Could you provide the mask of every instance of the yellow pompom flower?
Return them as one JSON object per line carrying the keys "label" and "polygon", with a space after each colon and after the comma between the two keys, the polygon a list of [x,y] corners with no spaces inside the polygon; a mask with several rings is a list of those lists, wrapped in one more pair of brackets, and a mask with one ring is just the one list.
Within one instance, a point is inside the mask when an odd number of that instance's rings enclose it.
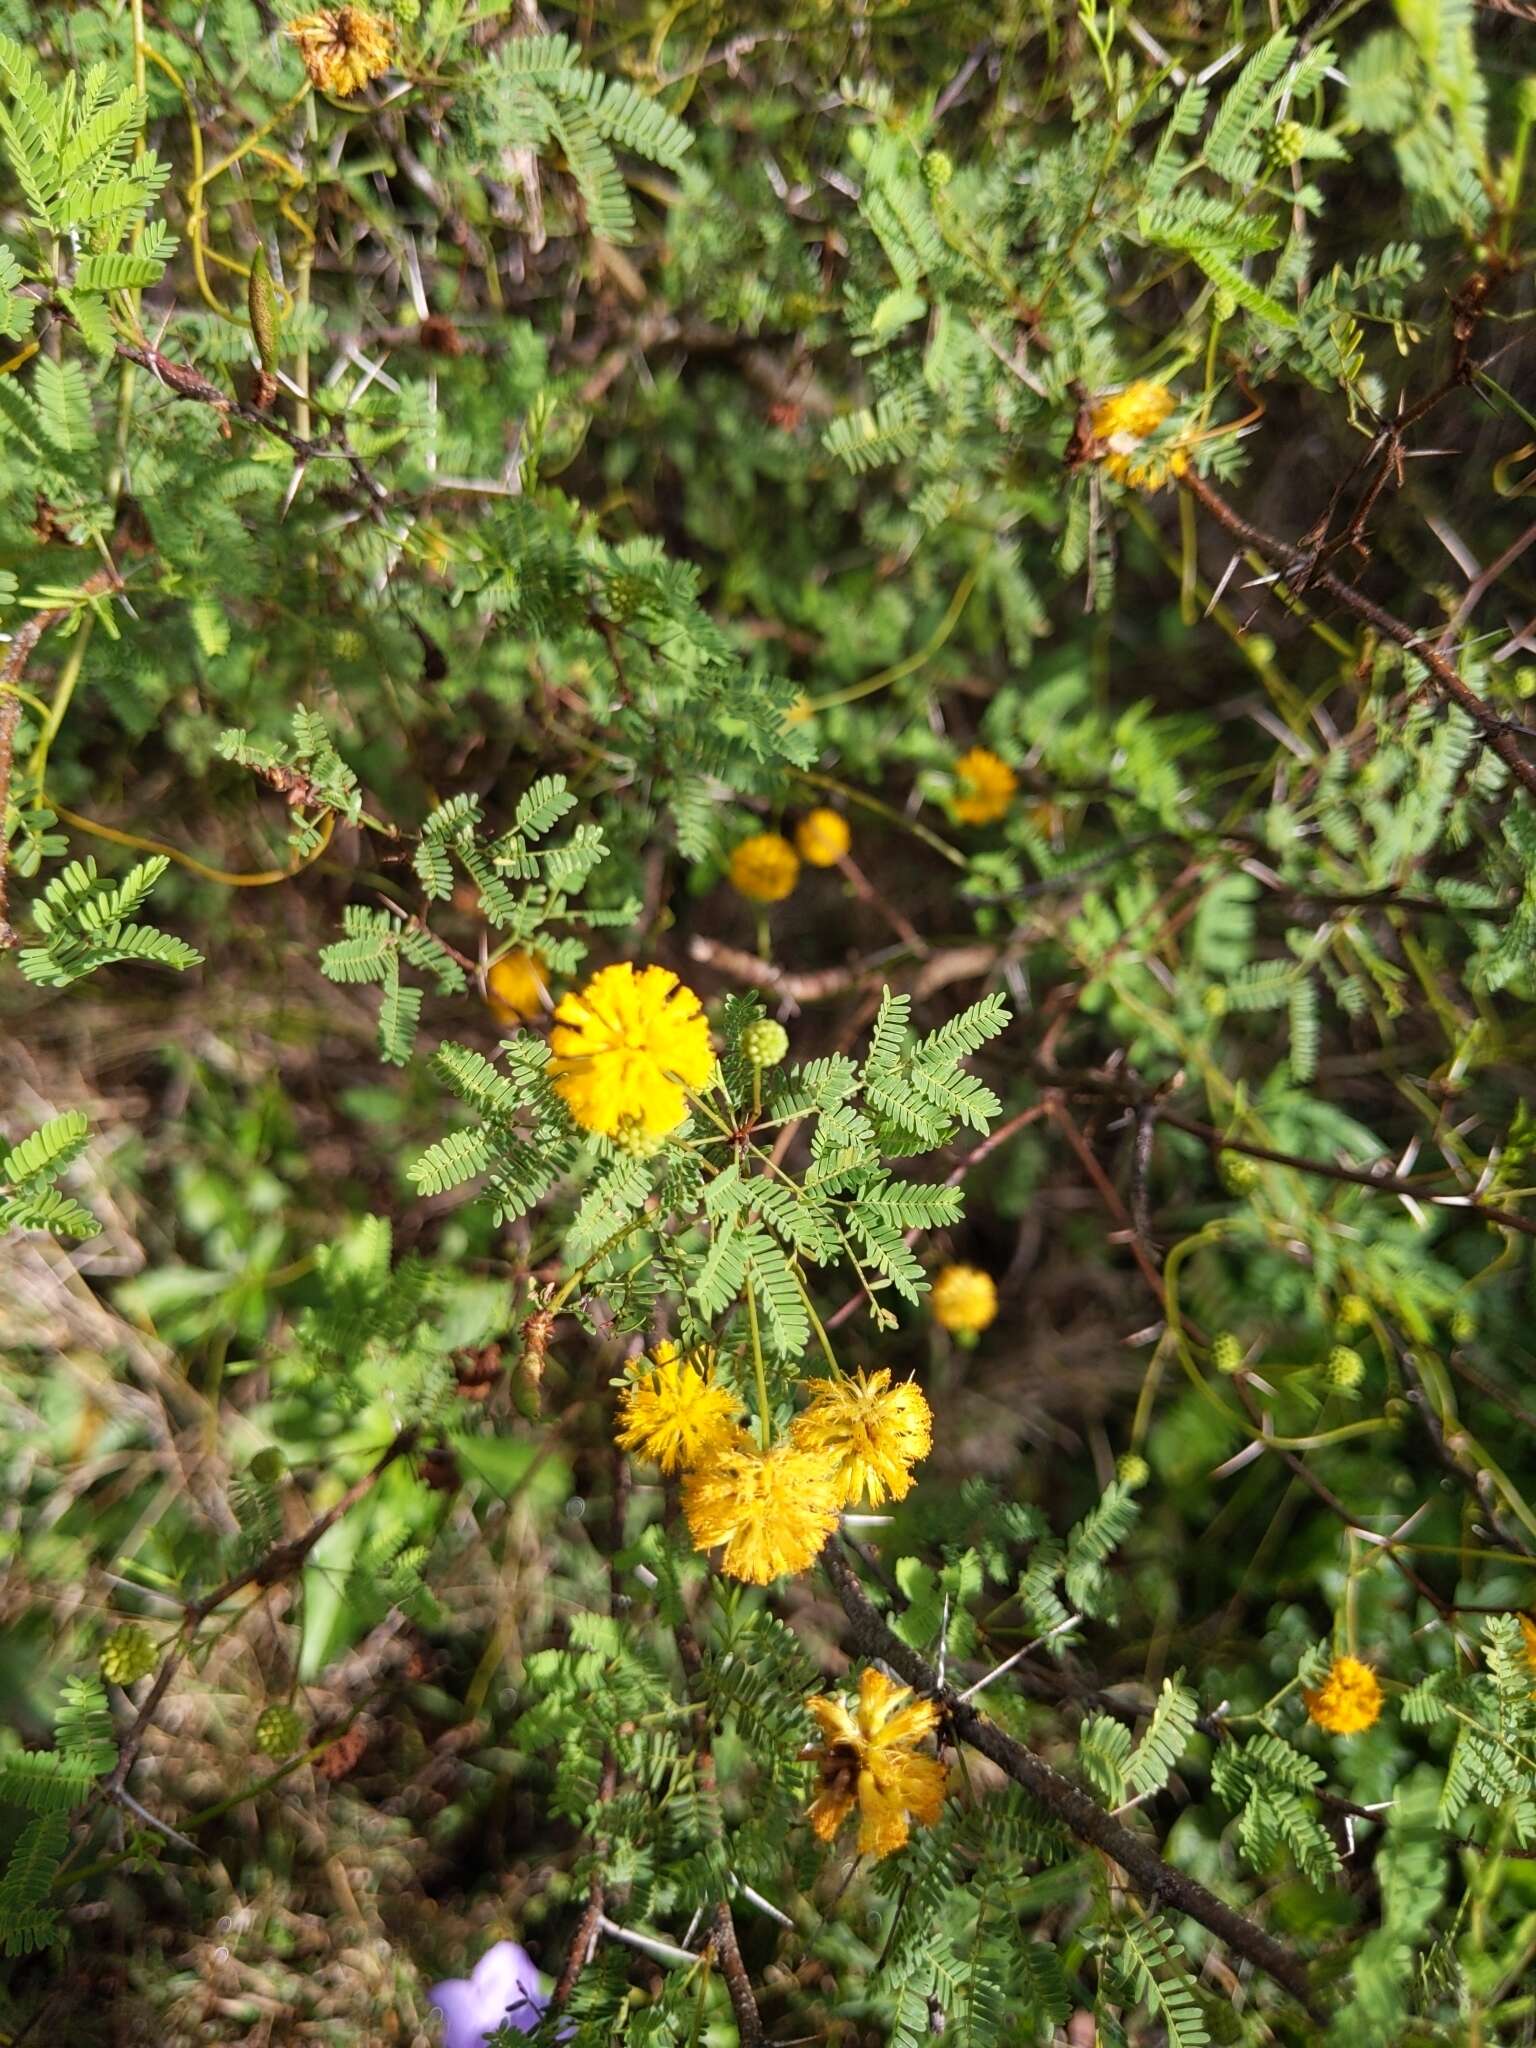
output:
{"label": "yellow pompom flower", "polygon": [[1140,379],[1132,382],[1118,392],[1107,394],[1099,399],[1092,414],[1092,431],[1098,439],[1108,440],[1121,436],[1134,441],[1146,438],[1169,417],[1175,406],[1174,397],[1166,386],[1152,380]]}
{"label": "yellow pompom flower", "polygon": [[793,846],[778,833],[766,832],[752,835],[739,843],[731,853],[728,878],[741,895],[755,902],[770,903],[781,901],[792,892],[798,879],[800,862]]}
{"label": "yellow pompom flower", "polygon": [[521,949],[514,949],[493,963],[486,976],[487,1001],[494,1018],[502,1025],[513,1026],[537,1017],[545,1005],[548,991],[543,962],[537,954]]}
{"label": "yellow pompom flower", "polygon": [[1314,1724],[1332,1734],[1347,1735],[1370,1729],[1379,1718],[1383,1703],[1382,1689],[1374,1671],[1358,1659],[1347,1655],[1335,1658],[1322,1685],[1315,1690],[1303,1688],[1303,1696],[1309,1717]]}
{"label": "yellow pompom flower", "polygon": [[604,967],[580,993],[567,994],[558,1005],[550,1038],[554,1088],[579,1126],[613,1138],[622,1125],[629,1132],[658,1137],[673,1129],[686,1115],[685,1088],[701,1089],[709,1080],[714,1064],[707,1021],[697,996],[669,970],[653,965],[638,971],[630,962]]}
{"label": "yellow pompom flower", "polygon": [[1188,466],[1187,456],[1178,446],[1157,455],[1138,457],[1135,452],[1140,442],[1162,425],[1175,409],[1176,399],[1166,386],[1150,380],[1135,380],[1121,391],[1099,399],[1091,420],[1094,438],[1109,445],[1102,461],[1108,474],[1133,488],[1157,491],[1172,476],[1184,475]]}
{"label": "yellow pompom flower", "polygon": [[957,789],[951,803],[952,815],[961,823],[977,825],[993,822],[1006,815],[1017,788],[1017,779],[1012,769],[993,752],[977,746],[961,756],[955,765]]}
{"label": "yellow pompom flower", "polygon": [[1536,1673],[1536,1621],[1525,1615],[1520,1615],[1519,1620],[1526,1660],[1532,1671]]}
{"label": "yellow pompom flower", "polygon": [[294,41],[313,86],[338,98],[349,98],[389,68],[392,60],[392,25],[365,7],[347,5],[323,8],[288,21],[284,32]]}
{"label": "yellow pompom flower", "polygon": [[840,813],[824,806],[811,810],[796,827],[795,844],[801,858],[813,867],[831,867],[846,856],[851,844],[851,829]]}
{"label": "yellow pompom flower", "polygon": [[714,1356],[706,1350],[684,1358],[670,1341],[658,1344],[652,1356],[652,1370],[621,1392],[616,1440],[620,1447],[650,1460],[667,1476],[697,1464],[734,1441],[741,1404],[734,1394],[714,1381]]}
{"label": "yellow pompom flower", "polygon": [[862,1372],[841,1379],[816,1381],[807,1409],[795,1419],[790,1435],[796,1446],[823,1456],[832,1464],[842,1505],[848,1506],[866,1499],[871,1506],[906,1497],[913,1483],[912,1466],[927,1454],[932,1444],[932,1415],[922,1391],[910,1380],[892,1385],[888,1369],[869,1374]]}
{"label": "yellow pompom flower", "polygon": [[906,1845],[912,1821],[931,1826],[942,1812],[947,1772],[937,1758],[919,1753],[918,1746],[934,1732],[939,1718],[935,1706],[870,1666],[861,1673],[858,1706],[852,1709],[846,1699],[816,1696],[806,1702],[821,1731],[821,1742],[802,1753],[819,1767],[820,1789],[807,1814],[818,1838],[829,1843],[857,1806],[859,1817],[858,1851],[881,1859]]}
{"label": "yellow pompom flower", "polygon": [[953,1333],[967,1335],[979,1334],[994,1320],[997,1312],[997,1291],[991,1276],[982,1270],[968,1265],[958,1264],[944,1267],[933,1282],[932,1302],[935,1319],[941,1327]]}
{"label": "yellow pompom flower", "polygon": [[824,1457],[789,1443],[763,1450],[742,1431],[728,1445],[712,1453],[708,1464],[684,1478],[683,1505],[694,1547],[702,1552],[723,1545],[722,1567],[729,1576],[759,1584],[809,1568],[837,1524],[839,1501],[833,1465]]}

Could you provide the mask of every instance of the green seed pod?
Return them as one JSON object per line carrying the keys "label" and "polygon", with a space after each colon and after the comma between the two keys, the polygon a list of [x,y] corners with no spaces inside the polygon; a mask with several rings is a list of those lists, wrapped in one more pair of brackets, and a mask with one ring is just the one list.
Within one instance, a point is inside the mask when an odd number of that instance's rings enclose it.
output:
{"label": "green seed pod", "polygon": [[136,1683],[155,1669],[159,1659],[154,1643],[145,1629],[135,1622],[118,1627],[107,1640],[100,1653],[100,1668],[103,1676],[109,1681],[123,1687]]}
{"label": "green seed pod", "polygon": [[1342,1393],[1353,1392],[1361,1383],[1365,1374],[1365,1363],[1358,1351],[1346,1345],[1336,1345],[1330,1350],[1323,1368],[1323,1377],[1326,1385],[1333,1391]]}
{"label": "green seed pod", "polygon": [[265,1708],[257,1721],[254,1733],[255,1748],[273,1760],[280,1760],[291,1755],[298,1747],[303,1735],[303,1723],[297,1711],[287,1703],[274,1703]]}
{"label": "green seed pod", "polygon": [[269,376],[275,374],[280,354],[281,317],[277,295],[264,247],[258,243],[250,268],[248,284],[248,313],[262,371]]}
{"label": "green seed pod", "polygon": [[1146,1484],[1151,1475],[1150,1467],[1144,1458],[1134,1453],[1126,1453],[1119,1458],[1116,1467],[1116,1477],[1121,1484],[1132,1490],[1138,1489]]}
{"label": "green seed pod", "polygon": [[752,1067],[761,1069],[776,1066],[786,1057],[789,1047],[787,1030],[780,1023],[770,1020],[758,1020],[749,1025],[742,1034],[740,1045],[742,1055]]}
{"label": "green seed pod", "polygon": [[1229,1374],[1237,1372],[1243,1364],[1243,1351],[1241,1343],[1236,1334],[1230,1331],[1221,1331],[1215,1335],[1211,1348],[1212,1363],[1220,1373]]}

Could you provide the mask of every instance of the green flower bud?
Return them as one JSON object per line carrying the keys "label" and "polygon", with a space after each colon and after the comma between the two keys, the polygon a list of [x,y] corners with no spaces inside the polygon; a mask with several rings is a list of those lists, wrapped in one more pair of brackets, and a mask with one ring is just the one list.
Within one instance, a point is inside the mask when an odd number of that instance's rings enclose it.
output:
{"label": "green flower bud", "polygon": [[1229,1006],[1228,991],[1224,985],[1216,983],[1207,987],[1201,994],[1201,1006],[1206,1015],[1213,1020],[1218,1020],[1226,1016]]}
{"label": "green flower bud", "polygon": [[1474,1311],[1466,1306],[1453,1311],[1450,1321],[1450,1333],[1454,1342],[1466,1343],[1476,1335],[1477,1321]]}
{"label": "green flower bud", "polygon": [[1358,1351],[1346,1345],[1336,1345],[1331,1349],[1323,1366],[1323,1377],[1326,1385],[1333,1391],[1343,1393],[1352,1392],[1362,1383],[1365,1373],[1365,1363]]}
{"label": "green flower bud", "polygon": [[1215,318],[1222,323],[1232,320],[1237,310],[1237,300],[1230,290],[1219,286],[1213,294],[1212,309]]}
{"label": "green flower bud", "polygon": [[611,1139],[613,1145],[629,1157],[641,1159],[653,1157],[665,1146],[665,1135],[649,1132],[638,1118],[626,1118],[620,1122]]}
{"label": "green flower bud", "polygon": [[1261,1179],[1261,1170],[1257,1162],[1243,1155],[1223,1151],[1220,1158],[1219,1170],[1222,1183],[1229,1194],[1240,1197],[1249,1194],[1258,1186]]}
{"label": "green flower bud", "polygon": [[1265,163],[1274,169],[1287,168],[1299,161],[1305,149],[1306,133],[1301,123],[1292,118],[1276,124],[1263,139],[1262,148]]}
{"label": "green flower bud", "polygon": [[100,1669],[105,1679],[125,1688],[148,1676],[156,1667],[159,1660],[156,1648],[147,1631],[137,1623],[128,1623],[116,1629],[103,1645],[100,1655]]}
{"label": "green flower bud", "polygon": [[653,593],[651,584],[646,577],[633,571],[619,570],[607,577],[604,593],[605,606],[611,618],[620,623],[630,620],[640,612]]}
{"label": "green flower bud", "polygon": [[297,1711],[287,1703],[274,1703],[265,1708],[257,1721],[254,1733],[255,1748],[273,1760],[280,1760],[289,1756],[298,1748],[303,1735],[303,1723]]}
{"label": "green flower bud", "polygon": [[1524,700],[1536,697],[1536,665],[1523,664],[1515,671],[1514,685],[1517,696]]}
{"label": "green flower bud", "polygon": [[944,150],[936,149],[926,153],[922,160],[922,174],[931,192],[941,190],[950,184],[954,175],[954,163]]}
{"label": "green flower bud", "polygon": [[1238,1371],[1243,1364],[1243,1350],[1240,1340],[1234,1332],[1224,1330],[1215,1334],[1211,1348],[1212,1363],[1219,1372],[1230,1375]]}
{"label": "green flower bud", "polygon": [[1340,1299],[1336,1313],[1336,1323],[1339,1331],[1346,1334],[1366,1327],[1370,1321],[1370,1303],[1357,1293],[1348,1293]]}
{"label": "green flower bud", "polygon": [[287,1470],[287,1462],[282,1451],[274,1446],[265,1448],[255,1454],[250,1462],[250,1472],[253,1479],[264,1485],[274,1485],[283,1478]]}
{"label": "green flower bud", "polygon": [[1147,1483],[1151,1475],[1150,1467],[1144,1458],[1134,1453],[1127,1453],[1118,1458],[1115,1475],[1121,1484],[1132,1490],[1139,1489]]}
{"label": "green flower bud", "polygon": [[758,1020],[749,1025],[742,1034],[740,1045],[742,1055],[751,1066],[761,1069],[777,1066],[783,1061],[789,1051],[789,1037],[783,1025],[773,1020]]}

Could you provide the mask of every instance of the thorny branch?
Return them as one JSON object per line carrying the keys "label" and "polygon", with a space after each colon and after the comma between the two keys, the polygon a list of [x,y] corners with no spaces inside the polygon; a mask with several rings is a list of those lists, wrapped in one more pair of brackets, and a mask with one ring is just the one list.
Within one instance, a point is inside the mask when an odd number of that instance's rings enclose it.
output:
{"label": "thorny branch", "polygon": [[1242,516],[1205,480],[1190,471],[1181,478],[1182,486],[1221,527],[1280,571],[1288,588],[1298,595],[1319,590],[1418,660],[1441,695],[1456,704],[1471,720],[1489,746],[1527,792],[1536,797],[1536,767],[1522,750],[1515,731],[1470,688],[1453,664],[1430,643],[1425,633],[1406,624],[1321,563],[1318,550],[1298,546],[1265,531]]}
{"label": "thorny branch", "polygon": [[1076,1837],[1105,1854],[1123,1869],[1138,1893],[1151,1904],[1192,1918],[1291,1994],[1319,2024],[1324,2012],[1311,1991],[1304,1962],[1265,1930],[1231,1908],[1195,1880],[1168,1864],[1145,1837],[1124,1826],[1088,1795],[940,1681],[928,1662],[893,1633],[869,1600],[860,1579],[833,1538],[821,1559],[854,1633],[860,1653],[878,1657],[908,1683],[941,1706],[957,1736],[994,1762]]}

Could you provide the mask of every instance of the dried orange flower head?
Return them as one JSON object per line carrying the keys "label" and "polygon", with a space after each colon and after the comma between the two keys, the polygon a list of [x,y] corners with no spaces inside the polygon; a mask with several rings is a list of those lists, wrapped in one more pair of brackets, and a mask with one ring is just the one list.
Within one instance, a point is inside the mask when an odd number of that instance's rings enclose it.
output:
{"label": "dried orange flower head", "polygon": [[804,1754],[819,1767],[820,1789],[807,1815],[818,1838],[829,1843],[857,1806],[859,1817],[858,1851],[881,1859],[905,1845],[912,1821],[931,1826],[942,1812],[946,1774],[937,1758],[919,1753],[918,1746],[934,1732],[938,1718],[934,1705],[870,1666],[861,1673],[857,1707],[842,1698],[815,1696],[806,1702],[822,1733],[820,1742]]}
{"label": "dried orange flower head", "polygon": [[862,1372],[840,1379],[815,1381],[809,1406],[792,1424],[792,1440],[799,1447],[822,1455],[832,1464],[842,1505],[853,1505],[863,1500],[876,1507],[888,1498],[903,1499],[913,1486],[912,1466],[927,1454],[932,1444],[932,1415],[922,1391],[910,1380],[891,1385],[892,1373],[882,1369],[871,1375]]}
{"label": "dried orange flower head", "polygon": [[1358,1659],[1345,1655],[1335,1659],[1322,1685],[1314,1690],[1302,1689],[1308,1715],[1314,1724],[1332,1734],[1347,1735],[1368,1730],[1379,1719],[1383,1703],[1382,1689],[1374,1671]]}
{"label": "dried orange flower head", "polygon": [[766,832],[749,836],[736,846],[730,857],[729,876],[731,883],[742,895],[755,902],[770,903],[781,901],[792,892],[798,879],[800,861],[793,846],[778,833]]}
{"label": "dried orange flower head", "polygon": [[1103,464],[1109,475],[1133,488],[1156,491],[1171,477],[1183,475],[1189,466],[1186,454],[1177,446],[1155,455],[1137,456],[1138,444],[1151,434],[1175,411],[1176,399],[1165,385],[1149,380],[1135,380],[1121,391],[1099,399],[1092,415],[1092,428],[1095,438],[1109,445]]}
{"label": "dried orange flower head", "polygon": [[497,1023],[512,1026],[538,1017],[547,999],[547,986],[544,964],[538,954],[515,948],[493,963],[486,976],[487,1002]]}
{"label": "dried orange flower head", "polygon": [[319,9],[289,21],[284,32],[294,41],[313,86],[338,98],[349,98],[388,69],[392,60],[393,31],[390,23],[363,6],[347,5]]}
{"label": "dried orange flower head", "polygon": [[732,1443],[742,1406],[734,1394],[714,1381],[714,1355],[706,1350],[683,1358],[674,1344],[665,1341],[655,1347],[651,1371],[621,1392],[616,1440],[621,1447],[650,1460],[668,1475],[693,1466]]}
{"label": "dried orange flower head", "polygon": [[723,1545],[722,1567],[729,1576],[760,1584],[808,1569],[837,1523],[839,1501],[834,1468],[825,1457],[787,1443],[763,1450],[741,1431],[727,1446],[714,1452],[705,1466],[690,1473],[684,1481],[683,1504],[694,1546],[702,1552]]}
{"label": "dried orange flower head", "polygon": [[933,1314],[941,1327],[953,1333],[965,1335],[979,1334],[995,1319],[998,1304],[995,1283],[985,1271],[969,1265],[953,1264],[943,1268],[934,1280],[932,1291]]}
{"label": "dried orange flower head", "polygon": [[956,791],[951,801],[951,809],[958,822],[977,825],[993,822],[1006,815],[1017,788],[1017,778],[1008,764],[988,749],[976,747],[961,756],[955,765]]}
{"label": "dried orange flower head", "polygon": [[658,1138],[673,1129],[686,1115],[686,1088],[699,1089],[708,1083],[714,1064],[707,1021],[697,996],[669,970],[653,965],[638,971],[629,962],[603,968],[580,993],[567,994],[557,1007],[550,1039],[554,1088],[579,1126],[612,1138],[621,1128]]}
{"label": "dried orange flower head", "polygon": [[801,858],[813,867],[831,867],[848,853],[851,843],[851,830],[841,814],[829,808],[819,807],[810,811],[798,824],[795,835],[795,844]]}

